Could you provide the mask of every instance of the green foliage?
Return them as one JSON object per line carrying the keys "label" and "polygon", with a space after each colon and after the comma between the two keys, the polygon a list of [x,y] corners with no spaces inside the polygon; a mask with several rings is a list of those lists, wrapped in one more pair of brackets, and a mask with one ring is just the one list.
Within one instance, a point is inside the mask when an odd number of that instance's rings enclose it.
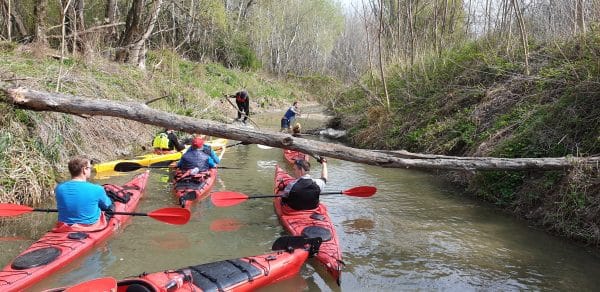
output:
{"label": "green foliage", "polygon": [[525,174],[522,172],[510,171],[512,172],[504,171],[488,171],[477,174],[475,179],[477,188],[473,190],[476,194],[493,203],[502,207],[507,207],[513,202],[520,187],[522,185]]}

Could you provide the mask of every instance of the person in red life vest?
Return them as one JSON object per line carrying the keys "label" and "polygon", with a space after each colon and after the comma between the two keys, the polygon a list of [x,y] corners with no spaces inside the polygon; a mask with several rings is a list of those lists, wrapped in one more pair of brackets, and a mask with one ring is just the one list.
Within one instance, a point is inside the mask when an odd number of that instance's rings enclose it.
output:
{"label": "person in red life vest", "polygon": [[90,178],[92,168],[89,159],[81,157],[75,157],[69,161],[68,168],[71,175],[71,180],[58,184],[55,189],[55,193],[58,212],[58,221],[68,225],[78,224],[91,225],[97,223],[102,215],[102,210],[111,210],[113,205],[112,201],[107,195],[105,189],[101,186],[86,181]]}
{"label": "person in red life vest", "polygon": [[327,160],[322,157],[318,160],[322,164],[321,177],[317,179],[312,178],[309,173],[311,165],[308,161],[301,159],[295,160],[294,167],[294,176],[296,179],[288,184],[282,192],[282,202],[294,210],[309,210],[317,208],[319,204],[319,198],[320,194],[324,189],[328,177],[327,166]]}
{"label": "person in red life vest", "polygon": [[235,98],[236,104],[238,108],[237,117],[236,121],[239,121],[242,117],[243,114],[244,116],[242,121],[245,125],[249,115],[249,96],[247,92],[248,91],[243,90],[238,92],[233,95],[227,97],[231,98]]}
{"label": "person in red life vest", "polygon": [[[212,168],[216,167],[218,162],[214,161],[210,152],[208,153],[203,151],[204,147],[204,140],[200,137],[194,137],[191,142],[191,146],[182,156],[180,160],[177,165],[179,169],[184,171],[191,170],[191,174],[193,175],[197,173],[206,171]],[[209,148],[211,152],[213,150]]]}

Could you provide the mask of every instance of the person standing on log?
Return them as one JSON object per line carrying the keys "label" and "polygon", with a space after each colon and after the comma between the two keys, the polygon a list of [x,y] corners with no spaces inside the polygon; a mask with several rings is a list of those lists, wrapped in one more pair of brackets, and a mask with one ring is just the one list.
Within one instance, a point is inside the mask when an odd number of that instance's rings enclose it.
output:
{"label": "person standing on log", "polygon": [[249,115],[249,96],[247,92],[248,91],[242,90],[240,91],[239,91],[233,95],[227,96],[229,98],[235,98],[236,104],[238,108],[236,121],[239,121],[242,117],[243,114],[244,116],[242,121],[245,125]]}

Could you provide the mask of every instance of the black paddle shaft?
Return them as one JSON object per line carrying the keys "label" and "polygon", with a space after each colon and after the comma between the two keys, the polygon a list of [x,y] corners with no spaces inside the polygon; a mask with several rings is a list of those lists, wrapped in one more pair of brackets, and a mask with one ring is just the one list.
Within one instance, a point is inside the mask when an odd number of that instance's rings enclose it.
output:
{"label": "black paddle shaft", "polygon": [[[261,198],[269,198],[284,197],[281,195],[260,195],[256,196],[252,196],[248,197],[248,199]],[[342,192],[338,191],[334,192],[325,192],[319,194],[321,195],[327,195],[342,194]]]}

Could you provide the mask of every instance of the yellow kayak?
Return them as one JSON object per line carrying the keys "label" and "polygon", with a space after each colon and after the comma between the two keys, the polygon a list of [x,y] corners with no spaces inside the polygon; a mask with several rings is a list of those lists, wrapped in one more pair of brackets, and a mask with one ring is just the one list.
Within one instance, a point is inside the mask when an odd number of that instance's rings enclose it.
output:
{"label": "yellow kayak", "polygon": [[[143,166],[149,166],[159,162],[167,165],[171,162],[179,160],[184,152],[188,149],[186,148],[180,152],[176,152],[163,154],[149,153],[151,154],[142,155],[132,159],[117,160],[96,164],[93,167],[97,175],[105,172],[114,172],[114,168],[116,164],[124,162],[130,162],[139,164]],[[209,145],[218,153],[221,159],[225,151],[228,140],[223,138],[215,138],[217,139],[212,139],[206,142]]]}

